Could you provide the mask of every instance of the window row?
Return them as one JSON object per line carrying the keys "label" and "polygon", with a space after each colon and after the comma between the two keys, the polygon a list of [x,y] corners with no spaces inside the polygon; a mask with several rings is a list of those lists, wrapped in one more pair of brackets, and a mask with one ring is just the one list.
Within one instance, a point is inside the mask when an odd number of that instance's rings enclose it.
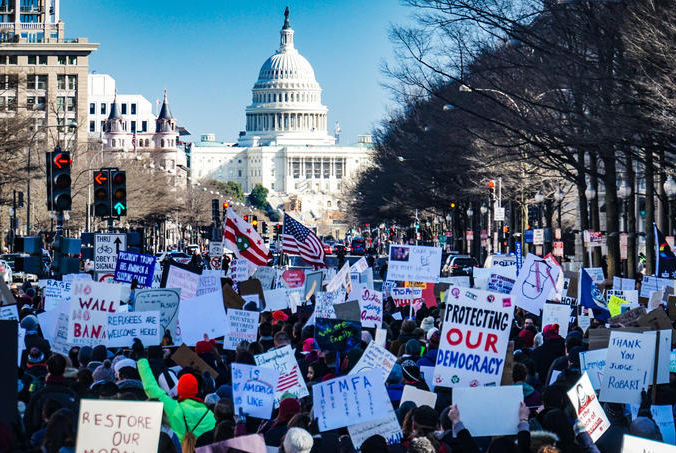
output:
{"label": "window row", "polygon": [[[27,55],[27,65],[48,65],[48,56],[42,55]],[[77,56],[71,55],[59,55],[57,58],[57,65],[77,65]],[[0,65],[18,65],[18,56],[14,55],[0,55]]]}
{"label": "window row", "polygon": [[269,114],[247,114],[247,118],[246,131],[266,131],[270,130],[275,131],[307,131],[326,130],[326,114],[293,113],[273,113]]}
{"label": "window row", "polygon": [[318,93],[291,92],[291,93],[286,92],[284,93],[253,93],[253,102],[257,103],[274,102],[318,102],[320,101]]}
{"label": "window row", "polygon": [[[121,115],[127,115],[128,113],[132,115],[137,115],[137,103],[120,103]],[[101,103],[99,107],[100,109],[100,114],[104,115],[112,108],[112,104]],[[91,115],[95,115],[97,110],[97,103],[89,103],[89,112]]]}
{"label": "window row", "polygon": [[334,177],[341,180],[345,175],[345,158],[317,158],[292,158],[290,162],[289,174],[295,179],[299,179],[303,173],[305,179],[327,179]]}

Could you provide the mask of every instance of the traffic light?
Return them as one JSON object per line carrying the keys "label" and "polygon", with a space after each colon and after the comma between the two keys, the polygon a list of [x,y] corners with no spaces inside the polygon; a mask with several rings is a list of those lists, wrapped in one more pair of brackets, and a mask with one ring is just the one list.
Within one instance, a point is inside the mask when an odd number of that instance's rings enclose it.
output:
{"label": "traffic light", "polygon": [[451,201],[450,204],[450,208],[453,209],[456,207],[456,203],[453,201]]}
{"label": "traffic light", "polygon": [[219,219],[220,215],[219,208],[219,200],[217,199],[212,199],[212,219],[216,220]]}
{"label": "traffic light", "polygon": [[71,164],[70,153],[61,151],[61,149],[58,145],[53,152],[46,153],[47,193],[47,208],[51,211],[66,211],[70,210],[72,205],[71,192]]}
{"label": "traffic light", "polygon": [[18,197],[17,208],[23,208],[24,206],[24,193],[20,191],[19,193],[18,191]]}
{"label": "traffic light", "polygon": [[266,235],[268,234],[268,226],[267,222],[263,221],[262,224],[262,233]]}
{"label": "traffic light", "polygon": [[225,216],[225,213],[229,207],[229,202],[224,202],[223,205],[223,210]]}
{"label": "traffic light", "polygon": [[255,231],[258,231],[258,223],[257,216],[253,215],[252,225]]}
{"label": "traffic light", "polygon": [[110,175],[111,185],[111,193],[112,197],[111,201],[112,213],[113,216],[127,216],[126,183],[126,171],[121,171],[113,170]]}
{"label": "traffic light", "polygon": [[489,194],[492,201],[493,200],[495,199],[496,184],[495,180],[489,180],[488,183]]}
{"label": "traffic light", "polygon": [[246,215],[244,217],[243,215],[243,220],[248,223],[249,221],[249,217],[250,216]]}
{"label": "traffic light", "polygon": [[105,168],[94,173],[94,217],[109,217],[111,213],[110,179],[110,171]]}
{"label": "traffic light", "polygon": [[539,218],[539,210],[538,206],[529,206],[528,209],[528,224],[531,225],[536,224]]}

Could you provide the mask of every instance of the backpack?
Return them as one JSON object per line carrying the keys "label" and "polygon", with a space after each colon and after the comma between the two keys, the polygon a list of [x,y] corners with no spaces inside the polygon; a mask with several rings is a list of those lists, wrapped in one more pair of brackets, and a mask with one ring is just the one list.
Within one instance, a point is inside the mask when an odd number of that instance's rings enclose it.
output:
{"label": "backpack", "polygon": [[186,430],[181,442],[181,453],[194,453],[197,441],[197,438],[194,433],[193,430],[197,428],[209,412],[207,407],[205,412],[193,428],[190,428],[185,417],[185,413],[183,413],[184,422]]}
{"label": "backpack", "polygon": [[42,389],[45,385],[45,376],[37,376],[31,373],[29,369],[24,373],[24,377],[28,378],[28,384],[27,386],[28,392],[32,397],[37,391]]}

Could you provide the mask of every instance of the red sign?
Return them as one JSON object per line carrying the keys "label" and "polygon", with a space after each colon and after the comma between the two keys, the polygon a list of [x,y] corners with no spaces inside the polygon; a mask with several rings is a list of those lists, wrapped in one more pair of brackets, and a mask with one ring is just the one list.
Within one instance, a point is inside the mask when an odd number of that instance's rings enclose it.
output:
{"label": "red sign", "polygon": [[563,257],[564,255],[563,242],[561,241],[557,241],[553,242],[553,255],[556,256]]}
{"label": "red sign", "polygon": [[602,232],[596,231],[591,231],[590,229],[589,233],[590,237],[590,243],[594,243],[601,244],[603,239],[603,237]]}
{"label": "red sign", "polygon": [[287,284],[289,288],[297,288],[303,286],[305,282],[305,272],[301,269],[290,269],[283,272],[282,277]]}
{"label": "red sign", "polygon": [[466,239],[467,241],[474,240],[474,236],[473,231],[466,231]]}

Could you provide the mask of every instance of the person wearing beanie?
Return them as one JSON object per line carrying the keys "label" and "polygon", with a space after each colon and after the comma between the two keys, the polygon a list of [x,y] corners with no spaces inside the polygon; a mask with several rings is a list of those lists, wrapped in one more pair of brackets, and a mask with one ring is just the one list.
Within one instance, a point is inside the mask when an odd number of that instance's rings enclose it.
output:
{"label": "person wearing beanie", "polygon": [[416,362],[419,367],[425,366],[430,367],[434,367],[436,364],[437,355],[439,348],[440,339],[440,335],[439,331],[435,329],[433,331],[431,328],[430,332],[433,334],[429,336],[428,341],[428,345],[427,349],[422,357]]}
{"label": "person wearing beanie", "polygon": [[533,348],[534,344],[534,335],[531,330],[526,329],[524,329],[519,332],[518,337],[522,339],[524,348],[530,349]]}
{"label": "person wearing beanie", "polygon": [[543,333],[544,340],[542,345],[533,350],[531,357],[535,363],[538,376],[541,382],[546,383],[549,369],[553,362],[558,358],[565,355],[565,340],[559,334],[559,328],[558,323],[544,326]]}
{"label": "person wearing beanie", "polygon": [[399,405],[403,391],[403,370],[401,364],[395,364],[389,374],[386,380],[386,389],[391,402],[395,411],[399,406]]}
{"label": "person wearing beanie", "polygon": [[177,386],[178,399],[174,399],[170,396],[159,386],[145,355],[145,349],[140,341],[135,340],[132,349],[138,358],[137,367],[145,392],[149,398],[157,399],[163,403],[165,413],[171,428],[182,441],[189,429],[197,439],[203,434],[215,428],[216,422],[213,413],[198,397],[199,391],[197,379],[190,373],[185,374],[180,377]]}
{"label": "person wearing beanie", "polygon": [[78,362],[80,363],[80,367],[82,368],[86,368],[88,364],[92,359],[92,355],[93,349],[89,346],[82,346],[79,351],[78,354]]}
{"label": "person wearing beanie", "polygon": [[422,376],[420,369],[412,360],[406,360],[401,364],[403,371],[404,385],[410,385],[415,387],[421,390],[429,391],[429,387]]}
{"label": "person wearing beanie", "polygon": [[93,348],[92,355],[92,361],[102,362],[101,363],[108,358],[108,352],[105,345],[98,345]]}
{"label": "person wearing beanie", "polygon": [[45,361],[45,356],[43,352],[36,347],[32,347],[29,351],[25,363],[25,369],[22,378],[23,388],[20,393],[19,398],[26,403],[28,403],[33,394],[43,387],[48,370]]}
{"label": "person wearing beanie", "polygon": [[661,432],[659,428],[653,419],[645,416],[637,416],[631,423],[629,427],[629,435],[662,442],[663,440]]}
{"label": "person wearing beanie", "polygon": [[281,310],[277,310],[272,313],[272,319],[273,317],[272,325],[276,325],[278,322],[283,321],[287,321],[289,318],[289,316]]}
{"label": "person wearing beanie", "polygon": [[430,329],[434,328],[434,318],[430,316],[425,318],[424,318],[421,323],[420,328],[427,333]]}
{"label": "person wearing beanie", "polygon": [[301,407],[299,402],[296,398],[288,397],[281,400],[279,407],[278,415],[276,419],[272,420],[266,424],[268,426],[262,426],[259,431],[264,434],[265,442],[266,445],[274,447],[280,447],[282,439],[288,430],[287,423],[295,415],[301,412]]}
{"label": "person wearing beanie", "polygon": [[92,374],[94,381],[94,386],[98,383],[111,382],[115,382],[115,373],[112,368],[112,364],[110,360],[104,360],[102,364],[97,367]]}
{"label": "person wearing beanie", "polygon": [[288,430],[284,439],[283,445],[285,453],[309,453],[311,450],[314,442],[312,436],[305,429],[294,427]]}

